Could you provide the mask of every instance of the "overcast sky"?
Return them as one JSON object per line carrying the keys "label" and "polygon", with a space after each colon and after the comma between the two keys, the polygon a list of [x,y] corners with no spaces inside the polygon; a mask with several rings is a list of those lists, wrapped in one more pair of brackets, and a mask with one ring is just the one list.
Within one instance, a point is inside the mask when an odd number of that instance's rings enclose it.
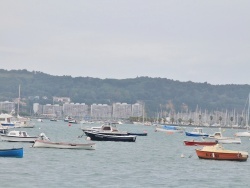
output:
{"label": "overcast sky", "polygon": [[250,84],[250,0],[127,0],[123,1],[113,0],[18,0],[1,0],[0,5],[0,68],[9,70],[26,69],[30,71],[39,71],[53,75],[69,75],[76,77],[114,78],[118,79],[133,78],[140,76],[159,77],[182,81],[205,82],[213,84]]}

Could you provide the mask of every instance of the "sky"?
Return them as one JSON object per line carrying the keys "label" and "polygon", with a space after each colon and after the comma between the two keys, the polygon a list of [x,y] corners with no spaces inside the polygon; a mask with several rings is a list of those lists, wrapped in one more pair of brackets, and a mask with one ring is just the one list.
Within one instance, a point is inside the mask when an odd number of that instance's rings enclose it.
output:
{"label": "sky", "polygon": [[183,82],[190,81],[200,83],[207,82],[214,85],[235,84],[250,84],[250,0],[138,0],[127,0],[123,1],[111,0],[26,0],[1,0],[0,5],[0,69],[13,70],[25,69],[29,71],[38,71],[53,75],[79,77],[110,78],[119,79],[134,78],[144,76],[166,78]]}

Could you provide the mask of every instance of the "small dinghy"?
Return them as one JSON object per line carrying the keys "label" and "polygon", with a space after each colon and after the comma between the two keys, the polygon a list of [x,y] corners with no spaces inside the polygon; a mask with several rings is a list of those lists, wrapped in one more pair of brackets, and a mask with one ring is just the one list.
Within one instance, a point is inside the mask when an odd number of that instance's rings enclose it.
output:
{"label": "small dinghy", "polygon": [[23,148],[12,148],[10,149],[0,149],[0,157],[11,157],[22,158],[23,156]]}

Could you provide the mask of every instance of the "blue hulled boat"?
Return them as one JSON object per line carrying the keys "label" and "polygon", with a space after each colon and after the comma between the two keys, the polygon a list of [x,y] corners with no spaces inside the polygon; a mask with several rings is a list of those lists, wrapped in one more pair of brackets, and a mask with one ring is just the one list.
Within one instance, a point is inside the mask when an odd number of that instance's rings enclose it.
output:
{"label": "blue hulled boat", "polygon": [[22,158],[23,156],[23,148],[12,148],[10,149],[0,149],[0,157],[11,157]]}
{"label": "blue hulled boat", "polygon": [[157,126],[155,129],[156,133],[157,131],[160,132],[175,133],[183,133],[185,129],[186,128],[178,126],[172,125],[160,125],[162,126]]}
{"label": "blue hulled boat", "polygon": [[210,136],[206,133],[203,133],[202,128],[193,128],[195,129],[191,132],[185,132],[186,136],[191,136],[196,137],[203,136],[201,137],[206,137]]}

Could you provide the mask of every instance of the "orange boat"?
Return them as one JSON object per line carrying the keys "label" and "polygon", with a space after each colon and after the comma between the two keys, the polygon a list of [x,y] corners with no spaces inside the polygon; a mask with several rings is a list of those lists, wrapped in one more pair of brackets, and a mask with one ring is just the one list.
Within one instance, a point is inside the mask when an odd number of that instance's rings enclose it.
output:
{"label": "orange boat", "polygon": [[217,144],[213,146],[205,146],[201,149],[196,149],[196,153],[199,158],[202,159],[220,160],[224,160],[241,161],[247,161],[248,156],[248,152],[240,151],[228,150],[224,149],[221,145]]}
{"label": "orange boat", "polygon": [[217,144],[217,141],[198,141],[193,140],[189,141],[184,141],[184,144],[187,146],[212,146]]}

